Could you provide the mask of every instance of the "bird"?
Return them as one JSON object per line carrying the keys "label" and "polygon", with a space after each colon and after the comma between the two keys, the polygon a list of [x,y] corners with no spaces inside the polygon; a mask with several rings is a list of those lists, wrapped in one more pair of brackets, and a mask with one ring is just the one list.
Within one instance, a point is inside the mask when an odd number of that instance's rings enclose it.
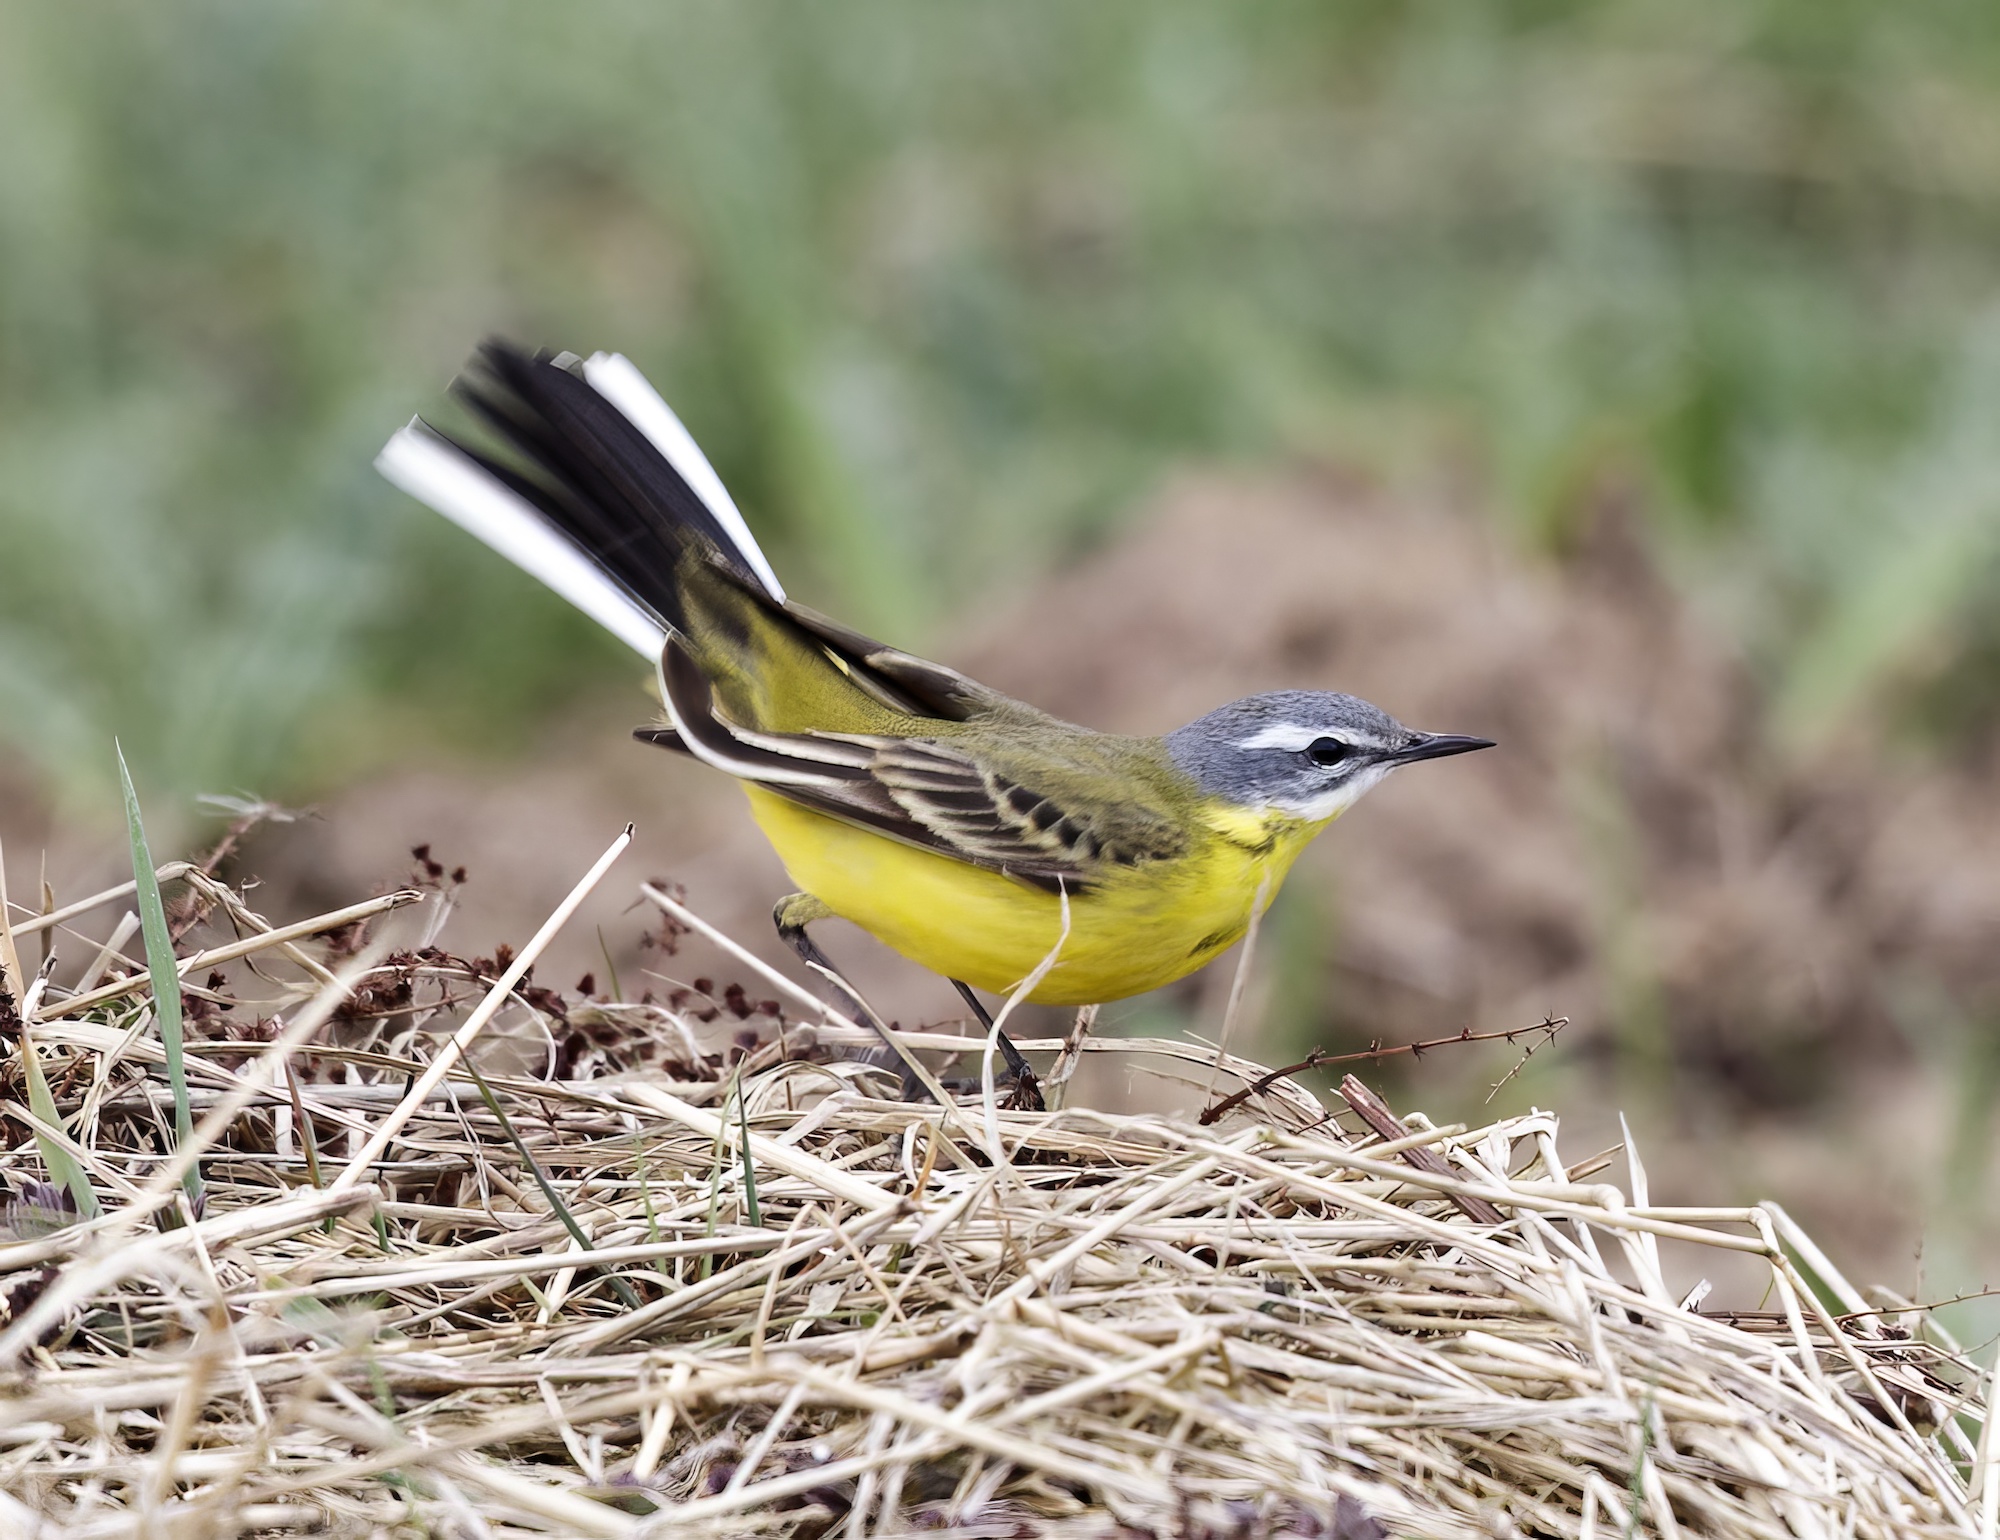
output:
{"label": "bird", "polygon": [[[481,346],[452,387],[491,442],[443,432],[417,417],[387,441],[378,470],[593,618],[656,667],[665,720],[634,735],[736,777],[796,889],[773,908],[779,934],[803,958],[838,979],[806,927],[838,915],[944,979],[991,1025],[975,990],[1058,1006],[1102,1005],[1190,975],[1242,939],[1309,842],[1401,766],[1493,747],[1489,738],[1413,730],[1355,695],[1293,688],[1249,695],[1158,736],[1125,736],[1073,725],[944,666],[880,642],[791,600],[706,455],[641,371],[621,354],[532,353],[493,339]],[[1027,1068],[1007,1044],[1010,1068]]]}

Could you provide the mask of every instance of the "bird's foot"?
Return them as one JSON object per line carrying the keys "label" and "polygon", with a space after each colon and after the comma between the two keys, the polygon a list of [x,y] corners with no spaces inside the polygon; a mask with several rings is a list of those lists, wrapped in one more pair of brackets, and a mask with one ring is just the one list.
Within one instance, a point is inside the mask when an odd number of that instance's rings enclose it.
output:
{"label": "bird's foot", "polygon": [[[801,891],[778,901],[772,916],[779,935],[811,970],[822,976],[834,993],[837,1001],[854,1020],[871,1028],[882,1040],[883,1047],[863,1055],[863,1061],[902,1072],[902,1098],[907,1101],[934,1099],[929,1078],[873,1009],[845,979],[829,957],[811,937],[806,927],[819,920],[833,917],[833,911],[817,897]],[[1006,1093],[1002,1105],[1009,1110],[1045,1110],[1039,1081],[1031,1065],[1004,1033],[998,1033],[996,1045],[1006,1071],[1000,1079]],[[969,986],[955,979],[953,985],[990,1035],[994,1020]],[[947,1084],[938,1088],[945,1090],[979,1090],[984,1081]]]}

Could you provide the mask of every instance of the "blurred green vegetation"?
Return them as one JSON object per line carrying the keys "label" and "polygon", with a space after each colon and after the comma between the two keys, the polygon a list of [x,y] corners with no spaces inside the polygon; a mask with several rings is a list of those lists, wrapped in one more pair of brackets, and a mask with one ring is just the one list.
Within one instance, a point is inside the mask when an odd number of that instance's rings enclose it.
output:
{"label": "blurred green vegetation", "polygon": [[1607,487],[1631,497],[1673,565],[1766,673],[1784,731],[1806,742],[1893,691],[1911,733],[1957,737],[1990,718],[2000,657],[1995,545],[2000,536],[2000,10],[1975,4],[1666,0],[1617,4],[1101,4],[439,3],[220,0],[58,7],[3,0],[0,43],[0,735],[82,802],[106,806],[113,731],[157,788],[310,794],[421,738],[502,747],[615,656],[614,646],[375,481],[368,462],[388,431],[438,392],[480,335],[632,354],[668,392],[810,599],[920,646],[991,583],[1047,565],[1106,530],[1175,461],[1323,453],[1395,478],[1451,469],[1530,543],[1559,548]]}

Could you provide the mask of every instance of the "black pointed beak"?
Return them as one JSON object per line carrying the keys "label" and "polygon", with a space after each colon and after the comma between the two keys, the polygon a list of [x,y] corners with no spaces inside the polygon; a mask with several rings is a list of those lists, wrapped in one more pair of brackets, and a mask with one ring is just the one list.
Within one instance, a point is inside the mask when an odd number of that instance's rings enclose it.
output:
{"label": "black pointed beak", "polygon": [[1401,764],[1461,754],[1493,747],[1494,741],[1478,737],[1452,734],[1419,734],[1411,744],[1389,756],[1393,763]]}

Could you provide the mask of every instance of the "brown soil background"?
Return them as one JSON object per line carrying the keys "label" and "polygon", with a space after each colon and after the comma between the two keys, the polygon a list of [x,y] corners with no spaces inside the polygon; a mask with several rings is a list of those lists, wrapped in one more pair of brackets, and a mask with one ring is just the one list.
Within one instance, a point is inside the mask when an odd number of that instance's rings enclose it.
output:
{"label": "brown soil background", "polygon": [[[1308,470],[1260,479],[1187,477],[1107,548],[974,618],[941,656],[995,685],[1096,728],[1156,733],[1257,688],[1338,688],[1368,697],[1413,725],[1495,737],[1498,750],[1401,774],[1311,849],[1273,914],[1236,1042],[1271,1060],[1569,1017],[1573,1025],[1484,1109],[1486,1091],[1516,1060],[1504,1046],[1445,1051],[1364,1070],[1404,1109],[1473,1122],[1534,1103],[1561,1114],[1570,1151],[1614,1144],[1628,1114],[1660,1201],[1724,1203],[1771,1197],[1791,1208],[1852,1276],[1924,1295],[1976,1285],[1995,1261],[1988,1126],[1959,1104],[2000,988],[2000,827],[1984,770],[1907,763],[1862,742],[1789,758],[1771,748],[1746,670],[1654,573],[1614,517],[1564,565],[1537,565],[1501,548],[1483,522]],[[471,873],[444,941],[466,953],[522,941],[628,819],[640,841],[540,970],[558,988],[612,960],[625,988],[737,971],[695,945],[670,958],[636,944],[649,922],[631,903],[639,877],[679,882],[697,909],[776,960],[767,911],[789,884],[726,781],[626,737],[648,710],[638,693],[607,695],[552,726],[528,763],[412,766],[346,790],[305,821],[260,832],[232,873],[260,878],[262,912],[291,919],[402,881],[417,842]],[[0,827],[16,899],[34,890],[37,856],[64,899],[120,867],[117,832],[60,827],[19,779],[0,785]],[[957,1016],[950,990],[838,923],[822,939],[885,1013],[909,1023]],[[1109,1009],[1106,1024],[1218,1031],[1234,963],[1227,958],[1156,1005]],[[1092,1081],[1079,1094],[1115,1102],[1123,1088]]]}

